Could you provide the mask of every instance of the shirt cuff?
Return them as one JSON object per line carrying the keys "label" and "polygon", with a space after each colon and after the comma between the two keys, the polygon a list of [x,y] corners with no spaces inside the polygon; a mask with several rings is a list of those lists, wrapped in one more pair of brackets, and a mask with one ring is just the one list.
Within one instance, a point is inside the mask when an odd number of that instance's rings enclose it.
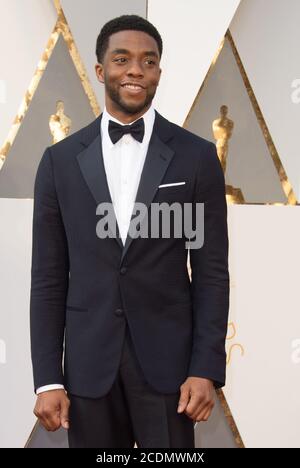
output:
{"label": "shirt cuff", "polygon": [[37,395],[44,392],[52,390],[64,389],[64,386],[60,384],[50,384],[52,385],[47,385],[40,387],[36,390],[36,393]]}

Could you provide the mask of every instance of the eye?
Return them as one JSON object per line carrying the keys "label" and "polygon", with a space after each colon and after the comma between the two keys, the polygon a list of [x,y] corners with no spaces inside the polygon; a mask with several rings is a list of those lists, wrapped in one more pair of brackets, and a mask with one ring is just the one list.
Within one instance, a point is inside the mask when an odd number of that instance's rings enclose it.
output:
{"label": "eye", "polygon": [[149,59],[145,61],[151,65],[155,65],[156,63],[154,60],[150,59]]}
{"label": "eye", "polygon": [[125,57],[119,57],[121,58],[117,58],[113,60],[114,62],[123,63],[127,60]]}

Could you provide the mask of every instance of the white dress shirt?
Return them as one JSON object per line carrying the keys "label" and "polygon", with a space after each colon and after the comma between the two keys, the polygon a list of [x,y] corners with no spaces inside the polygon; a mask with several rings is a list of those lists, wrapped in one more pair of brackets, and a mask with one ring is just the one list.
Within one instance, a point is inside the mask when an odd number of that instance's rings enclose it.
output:
{"label": "white dress shirt", "polygon": [[[123,244],[125,244],[126,239],[138,187],[149,144],[153,129],[155,117],[154,107],[152,105],[142,116],[144,120],[145,130],[143,140],[141,143],[134,139],[130,134],[126,134],[117,142],[113,144],[109,136],[108,129],[109,120],[112,120],[122,125],[126,125],[109,114],[105,107],[104,109],[101,121],[101,129],[102,149],[104,165],[109,189],[116,216],[120,234]],[[60,389],[64,389],[64,386],[59,384],[53,384],[40,387],[36,390],[36,394],[51,390]]]}

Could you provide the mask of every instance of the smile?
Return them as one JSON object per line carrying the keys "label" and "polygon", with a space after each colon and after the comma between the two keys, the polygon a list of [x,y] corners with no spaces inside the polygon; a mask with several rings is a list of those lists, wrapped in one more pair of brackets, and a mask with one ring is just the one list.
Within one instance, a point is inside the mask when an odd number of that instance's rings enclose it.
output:
{"label": "smile", "polygon": [[141,85],[135,84],[125,83],[127,84],[122,85],[122,87],[129,91],[131,93],[136,94],[141,93],[144,89]]}

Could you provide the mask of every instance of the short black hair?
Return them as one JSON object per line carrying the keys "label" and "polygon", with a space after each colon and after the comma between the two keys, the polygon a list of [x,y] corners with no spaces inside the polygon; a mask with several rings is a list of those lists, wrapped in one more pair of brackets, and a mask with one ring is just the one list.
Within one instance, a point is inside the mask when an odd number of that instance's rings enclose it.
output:
{"label": "short black hair", "polygon": [[113,19],[108,22],[103,26],[97,39],[96,46],[96,54],[98,63],[102,63],[104,56],[108,46],[109,37],[113,34],[120,31],[127,30],[132,30],[141,31],[146,33],[153,37],[157,43],[159,51],[160,58],[161,58],[163,47],[162,39],[159,33],[152,23],[140,16],[136,15],[123,15]]}

